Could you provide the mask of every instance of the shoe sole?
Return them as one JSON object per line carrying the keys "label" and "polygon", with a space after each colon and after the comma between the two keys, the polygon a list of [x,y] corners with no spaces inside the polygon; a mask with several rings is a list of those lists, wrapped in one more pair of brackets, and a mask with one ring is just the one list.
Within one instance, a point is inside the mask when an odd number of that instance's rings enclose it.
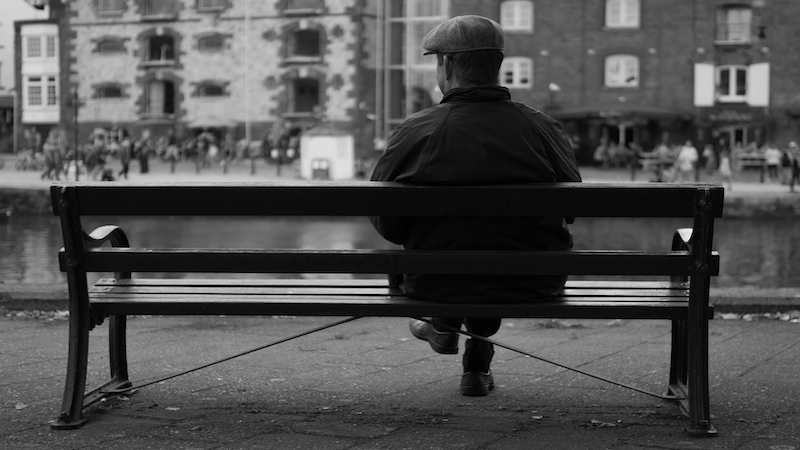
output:
{"label": "shoe sole", "polygon": [[461,394],[465,396],[470,396],[474,397],[487,396],[492,389],[494,388],[494,384],[487,384],[489,385],[471,386],[461,386]]}

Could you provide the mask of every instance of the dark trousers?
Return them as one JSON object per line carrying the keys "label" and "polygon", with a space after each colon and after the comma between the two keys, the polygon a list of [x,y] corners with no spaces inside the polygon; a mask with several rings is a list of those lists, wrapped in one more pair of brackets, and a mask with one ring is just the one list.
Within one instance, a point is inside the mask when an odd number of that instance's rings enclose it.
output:
{"label": "dark trousers", "polygon": [[[499,329],[501,322],[501,318],[432,318],[433,326],[439,331],[452,331],[440,325],[450,326],[459,330],[463,323],[467,331],[478,336],[485,337],[489,337],[495,334]],[[488,372],[494,352],[493,345],[487,342],[478,339],[468,338],[465,343],[465,349],[462,360],[464,372]]]}

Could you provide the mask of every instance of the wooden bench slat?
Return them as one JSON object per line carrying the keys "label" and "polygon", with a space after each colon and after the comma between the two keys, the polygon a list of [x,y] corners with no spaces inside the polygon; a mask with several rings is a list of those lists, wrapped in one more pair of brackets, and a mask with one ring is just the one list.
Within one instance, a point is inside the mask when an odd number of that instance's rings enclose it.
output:
{"label": "wooden bench slat", "polygon": [[[167,295],[165,294],[208,296],[249,296],[292,295],[303,296],[312,295],[328,297],[347,295],[380,296],[402,296],[403,294],[398,288],[380,287],[367,288],[363,287],[350,288],[345,286],[338,287],[244,287],[204,286],[200,287],[184,286],[98,286],[90,289],[90,292],[106,296]],[[565,289],[562,297],[582,296],[589,297],[681,297],[686,298],[689,290],[651,289]]]}
{"label": "wooden bench slat", "polygon": [[[385,287],[389,285],[385,277],[370,279],[340,278],[310,279],[284,278],[244,279],[218,278],[136,278],[126,279],[102,278],[97,281],[96,286],[112,285],[117,286],[219,286],[225,287],[236,286],[264,286],[285,287],[346,286],[354,288],[367,287]],[[657,280],[650,281],[632,280],[577,280],[569,279],[565,287],[575,289],[579,288],[602,289],[606,288],[623,289],[640,289],[644,288],[659,289],[688,289],[687,283]]]}
{"label": "wooden bench slat", "polygon": [[587,217],[694,217],[693,203],[699,188],[709,190],[714,206],[712,212],[714,217],[722,217],[723,188],[718,185],[692,185],[637,183],[543,183],[525,185],[479,186],[418,186],[366,181],[318,182],[311,184],[302,182],[206,183],[139,183],[132,185],[125,183],[56,183],[50,188],[54,206],[59,203],[63,188],[71,189],[80,205],[80,215],[101,215],[130,216],[134,215],[291,216],[297,215],[451,217],[522,217],[526,216]]}
{"label": "wooden bench slat", "polygon": [[[187,249],[97,248],[87,251],[85,265],[87,272],[104,272],[281,273],[351,273],[488,274],[521,275],[535,273],[541,275],[573,274],[580,275],[689,275],[691,261],[687,252],[677,251],[656,252],[613,250],[580,250],[561,252],[481,251],[444,251],[362,250],[249,249]],[[711,273],[718,274],[719,258],[715,252],[712,256]],[[66,262],[61,258],[62,268]]]}

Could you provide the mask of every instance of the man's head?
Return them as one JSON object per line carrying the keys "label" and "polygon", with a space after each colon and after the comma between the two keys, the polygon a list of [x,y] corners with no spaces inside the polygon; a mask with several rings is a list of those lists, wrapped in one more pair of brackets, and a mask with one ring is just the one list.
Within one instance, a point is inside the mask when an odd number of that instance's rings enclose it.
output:
{"label": "man's head", "polygon": [[450,88],[486,85],[496,85],[500,66],[503,60],[504,34],[499,24],[485,17],[474,15],[466,15],[452,18],[442,23],[429,32],[421,42],[426,54],[437,54],[437,81],[442,92],[446,93]]}

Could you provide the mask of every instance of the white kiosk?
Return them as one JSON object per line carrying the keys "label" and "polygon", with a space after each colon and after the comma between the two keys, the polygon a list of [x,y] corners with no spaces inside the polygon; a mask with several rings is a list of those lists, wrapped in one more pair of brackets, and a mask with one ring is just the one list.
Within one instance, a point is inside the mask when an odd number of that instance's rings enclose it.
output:
{"label": "white kiosk", "polygon": [[300,144],[300,174],[302,179],[337,180],[349,180],[354,178],[355,172],[355,160],[354,137],[348,132],[329,123],[324,123],[306,131],[301,135]]}

